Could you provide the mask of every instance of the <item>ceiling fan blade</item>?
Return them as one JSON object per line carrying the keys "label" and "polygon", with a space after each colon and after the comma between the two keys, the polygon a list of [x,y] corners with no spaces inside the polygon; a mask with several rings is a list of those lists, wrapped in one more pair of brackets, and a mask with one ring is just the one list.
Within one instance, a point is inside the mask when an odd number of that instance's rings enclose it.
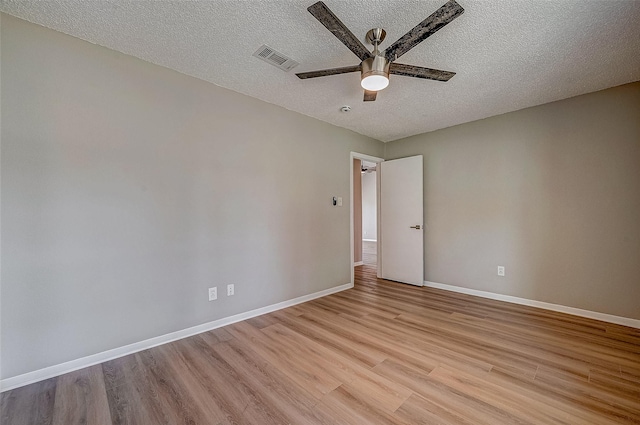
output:
{"label": "ceiling fan blade", "polygon": [[295,74],[301,79],[314,78],[319,77],[335,75],[346,73],[356,72],[361,70],[361,65],[354,65],[356,66],[351,66],[314,71],[299,73]]}
{"label": "ceiling fan blade", "polygon": [[361,42],[339,19],[321,0],[306,9],[335,36],[357,56],[362,60],[364,60],[372,56],[371,54]]}
{"label": "ceiling fan blade", "polygon": [[365,90],[364,92],[364,96],[363,101],[367,102],[368,101],[376,101],[377,91],[371,91]]}
{"label": "ceiling fan blade", "polygon": [[390,63],[390,73],[392,74],[412,77],[435,80],[446,82],[456,74],[455,72],[444,71],[440,70],[422,67],[396,63]]}
{"label": "ceiling fan blade", "polygon": [[449,0],[448,2],[386,49],[384,55],[389,61],[393,61],[400,57],[421,42],[449,23],[465,11],[455,0]]}

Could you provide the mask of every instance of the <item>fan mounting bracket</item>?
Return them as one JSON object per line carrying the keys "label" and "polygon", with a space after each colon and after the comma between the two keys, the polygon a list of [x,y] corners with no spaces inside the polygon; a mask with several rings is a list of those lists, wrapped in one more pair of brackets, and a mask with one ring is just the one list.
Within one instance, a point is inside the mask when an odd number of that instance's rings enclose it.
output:
{"label": "fan mounting bracket", "polygon": [[379,44],[384,40],[386,35],[386,31],[384,29],[380,28],[374,28],[369,30],[366,34],[366,41],[370,44],[374,45]]}

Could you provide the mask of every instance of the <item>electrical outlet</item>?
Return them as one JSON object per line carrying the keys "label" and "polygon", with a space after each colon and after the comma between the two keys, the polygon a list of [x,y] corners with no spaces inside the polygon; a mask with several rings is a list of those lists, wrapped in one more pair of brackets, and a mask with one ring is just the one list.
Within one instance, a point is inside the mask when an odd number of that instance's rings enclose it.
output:
{"label": "electrical outlet", "polygon": [[209,301],[212,301],[217,299],[217,287],[211,287],[213,288],[209,288],[208,293],[209,297]]}
{"label": "electrical outlet", "polygon": [[503,266],[498,266],[498,270],[497,272],[498,276],[505,276],[505,267]]}
{"label": "electrical outlet", "polygon": [[234,294],[234,284],[228,284],[227,287],[227,296],[233,296]]}

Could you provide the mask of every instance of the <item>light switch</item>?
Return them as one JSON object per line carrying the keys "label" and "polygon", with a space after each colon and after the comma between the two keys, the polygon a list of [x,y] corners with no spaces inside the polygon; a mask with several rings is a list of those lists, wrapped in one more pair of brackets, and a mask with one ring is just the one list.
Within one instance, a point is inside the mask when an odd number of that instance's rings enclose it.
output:
{"label": "light switch", "polygon": [[343,201],[342,197],[338,197],[337,206],[341,207],[343,205]]}

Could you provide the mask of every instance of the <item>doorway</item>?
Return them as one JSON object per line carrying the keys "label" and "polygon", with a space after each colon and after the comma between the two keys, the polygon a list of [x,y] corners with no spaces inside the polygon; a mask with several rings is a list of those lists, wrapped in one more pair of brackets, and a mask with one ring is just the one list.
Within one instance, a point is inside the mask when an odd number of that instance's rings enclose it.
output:
{"label": "doorway", "polygon": [[[351,221],[350,225],[351,283],[355,284],[355,267],[362,267],[361,271],[367,275],[419,286],[424,285],[424,266],[423,159],[422,154],[388,161],[378,158],[351,152],[350,157],[350,207]],[[368,163],[375,165],[375,221],[376,225],[375,242],[372,231],[367,227],[365,238],[365,225],[362,221],[363,213],[362,177],[368,170],[362,167]],[[369,253],[376,253],[368,258],[372,265],[365,264],[364,249]],[[359,250],[358,258],[354,255]]]}
{"label": "doorway", "polygon": [[362,264],[371,267],[377,268],[377,185],[376,179],[377,177],[377,164],[372,162],[361,160],[361,213],[362,235]]}
{"label": "doorway", "polygon": [[370,269],[374,275],[378,275],[378,261],[379,255],[378,238],[379,182],[378,166],[383,159],[353,152],[350,156],[351,164],[350,200],[351,222],[351,282],[355,284],[354,277],[355,266]]}

